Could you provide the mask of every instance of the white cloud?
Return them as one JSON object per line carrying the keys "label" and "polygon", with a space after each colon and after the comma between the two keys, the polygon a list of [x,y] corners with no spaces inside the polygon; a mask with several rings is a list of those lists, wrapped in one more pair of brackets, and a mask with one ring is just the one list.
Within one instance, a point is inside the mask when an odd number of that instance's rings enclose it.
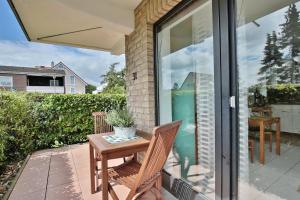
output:
{"label": "white cloud", "polygon": [[120,62],[119,69],[123,68],[125,65],[125,55],[118,56],[114,56],[107,52],[84,49],[74,48],[54,45],[42,44],[31,42],[18,42],[12,41],[0,40],[0,65],[17,66],[27,67],[40,66],[50,66],[51,61],[57,63],[61,61],[65,64],[86,81],[91,84],[99,85],[100,79],[100,75],[104,74],[107,70],[110,64],[116,62]]}

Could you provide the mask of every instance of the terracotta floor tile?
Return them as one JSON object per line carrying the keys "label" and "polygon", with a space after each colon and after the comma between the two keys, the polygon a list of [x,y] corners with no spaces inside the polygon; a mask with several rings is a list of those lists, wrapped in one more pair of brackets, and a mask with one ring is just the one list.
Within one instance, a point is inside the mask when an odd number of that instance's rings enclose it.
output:
{"label": "terracotta floor tile", "polygon": [[48,188],[50,188],[58,186],[69,183],[75,182],[79,181],[78,180],[76,173],[77,172],[73,172],[69,171],[67,172],[59,173],[49,174],[48,181]]}
{"label": "terracotta floor tile", "polygon": [[[90,183],[89,158],[88,144],[84,144],[82,145],[74,145],[60,149],[38,151],[31,156],[14,189],[9,200],[44,200],[44,196],[46,195],[46,200],[101,200],[102,193],[100,191],[95,194],[91,194]],[[129,189],[123,186],[117,185],[113,185],[114,188],[117,194],[120,198],[120,200],[125,199],[129,191]],[[114,166],[123,163],[123,159],[109,160],[109,166]],[[153,200],[153,194],[149,193],[144,196],[140,199],[147,200]],[[99,179],[99,186],[101,182]],[[169,200],[170,198],[165,199]]]}
{"label": "terracotta floor tile", "polygon": [[26,193],[28,194],[23,195],[17,192],[12,192],[11,196],[10,194],[9,200],[44,200],[45,196],[45,190],[42,190],[34,192],[30,193]]}
{"label": "terracotta floor tile", "polygon": [[83,200],[82,194],[78,182],[72,182],[74,183],[69,183],[47,189],[46,198],[46,200]]}
{"label": "terracotta floor tile", "polygon": [[24,195],[25,194],[43,190],[45,190],[47,185],[47,174],[45,173],[41,175],[35,175],[33,174],[29,176],[26,176],[29,174],[22,174],[17,183],[15,186],[14,190],[18,192],[18,194]]}
{"label": "terracotta floor tile", "polygon": [[49,174],[56,173],[66,173],[75,169],[72,157],[70,156],[72,155],[65,155],[57,156],[56,154],[56,157],[54,156],[51,157],[50,170]]}

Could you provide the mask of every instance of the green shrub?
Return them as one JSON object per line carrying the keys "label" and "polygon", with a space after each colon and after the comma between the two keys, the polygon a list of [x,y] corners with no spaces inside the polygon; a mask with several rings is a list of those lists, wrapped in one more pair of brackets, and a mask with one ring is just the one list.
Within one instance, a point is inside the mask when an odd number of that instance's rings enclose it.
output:
{"label": "green shrub", "polygon": [[113,110],[108,113],[106,117],[105,121],[109,124],[116,127],[132,127],[134,124],[134,120],[132,115],[127,109],[124,109],[120,110]]}
{"label": "green shrub", "polygon": [[0,136],[1,140],[0,145],[0,166],[7,160],[18,159],[26,155],[34,149],[33,141],[33,137],[36,132],[35,131],[34,118],[30,117],[31,113],[32,102],[26,98],[26,94],[6,93],[0,93]]}
{"label": "green shrub", "polygon": [[254,93],[257,91],[261,92],[262,90],[266,90],[266,95],[265,100],[267,104],[300,104],[300,84],[295,84],[287,83],[289,84],[285,84],[267,85],[267,86],[260,84],[255,85],[251,86],[248,90],[249,93]]}
{"label": "green shrub", "polygon": [[49,147],[49,144],[71,144],[86,141],[86,135],[93,133],[93,123],[92,112],[100,111],[103,112],[107,112],[113,109],[122,108],[126,105],[125,97],[122,95],[95,95],[88,94],[84,95],[53,95],[47,96],[39,106],[35,109],[35,113],[39,126],[39,132],[43,134],[38,134],[38,142],[37,147],[42,148]]}
{"label": "green shrub", "polygon": [[268,102],[271,104],[289,103],[290,104],[299,104],[300,102],[300,84],[277,84],[279,85],[272,86],[268,86],[267,88],[267,92]]}
{"label": "green shrub", "polygon": [[123,109],[126,105],[126,99],[124,95],[118,95],[100,94],[94,95],[90,94],[78,95],[52,94],[24,93],[20,93],[0,92],[0,167],[10,160],[22,158],[34,150],[43,148],[56,147],[66,144],[80,143],[86,141],[86,135],[93,133],[93,123],[92,112],[100,111],[105,112],[115,109]]}

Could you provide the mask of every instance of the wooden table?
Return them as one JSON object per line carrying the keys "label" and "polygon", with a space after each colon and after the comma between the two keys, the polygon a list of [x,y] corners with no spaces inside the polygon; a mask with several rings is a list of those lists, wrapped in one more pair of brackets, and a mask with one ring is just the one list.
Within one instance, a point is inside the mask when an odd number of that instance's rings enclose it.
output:
{"label": "wooden table", "polygon": [[266,126],[270,126],[274,124],[276,124],[276,138],[275,136],[276,144],[276,154],[279,155],[280,155],[280,118],[276,117],[269,118],[261,117],[256,117],[254,118],[249,118],[248,120],[249,126],[254,127],[259,127],[259,132],[260,150],[260,163],[263,164],[265,163],[265,150],[264,146],[265,142],[265,128]]}
{"label": "wooden table", "polygon": [[137,153],[139,152],[146,151],[150,143],[151,135],[141,131],[137,131],[137,135],[141,136],[142,138],[126,142],[122,142],[117,144],[112,144],[107,142],[102,136],[106,134],[106,135],[113,134],[113,133],[98,134],[88,135],[90,154],[90,163],[91,193],[96,193],[95,182],[95,168],[96,164],[95,157],[95,153],[101,154],[101,162],[102,184],[102,200],[108,200],[108,160],[111,159],[122,158],[134,154],[134,159],[137,159]]}

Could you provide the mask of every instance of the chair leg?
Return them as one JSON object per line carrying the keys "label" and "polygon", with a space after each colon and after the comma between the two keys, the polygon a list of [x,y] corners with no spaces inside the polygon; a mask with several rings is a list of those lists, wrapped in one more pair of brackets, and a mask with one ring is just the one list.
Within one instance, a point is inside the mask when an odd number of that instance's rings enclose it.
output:
{"label": "chair leg", "polygon": [[132,200],[136,194],[133,190],[131,190],[126,199],[127,200]]}
{"label": "chair leg", "polygon": [[252,164],[254,161],[254,148],[252,147],[250,151],[250,158]]}
{"label": "chair leg", "polygon": [[155,187],[153,187],[156,195],[157,200],[162,200],[161,190],[162,186],[162,176],[160,175],[157,179],[156,184],[155,182]]}
{"label": "chair leg", "polygon": [[109,193],[113,199],[114,200],[119,200],[118,196],[117,195],[112,187],[110,183],[108,183],[108,189]]}
{"label": "chair leg", "polygon": [[99,179],[100,178],[99,171],[100,169],[98,167],[98,163],[99,162],[95,161],[95,177],[96,191],[98,191]]}
{"label": "chair leg", "polygon": [[154,193],[155,196],[157,200],[162,200],[163,198],[160,190],[159,190],[155,187],[154,186],[151,190],[153,194]]}
{"label": "chair leg", "polygon": [[255,162],[254,161],[254,141],[253,140],[249,140],[248,146],[249,145],[250,159],[251,163]]}
{"label": "chair leg", "polygon": [[160,192],[162,185],[162,176],[160,175],[157,180],[155,184],[155,186]]}
{"label": "chair leg", "polygon": [[269,151],[272,152],[272,141],[273,143],[272,137],[272,133],[270,133],[269,136]]}
{"label": "chair leg", "polygon": [[254,161],[254,156],[253,147],[251,150],[251,156],[250,154],[251,158],[249,159],[251,159],[251,163],[255,162]]}

